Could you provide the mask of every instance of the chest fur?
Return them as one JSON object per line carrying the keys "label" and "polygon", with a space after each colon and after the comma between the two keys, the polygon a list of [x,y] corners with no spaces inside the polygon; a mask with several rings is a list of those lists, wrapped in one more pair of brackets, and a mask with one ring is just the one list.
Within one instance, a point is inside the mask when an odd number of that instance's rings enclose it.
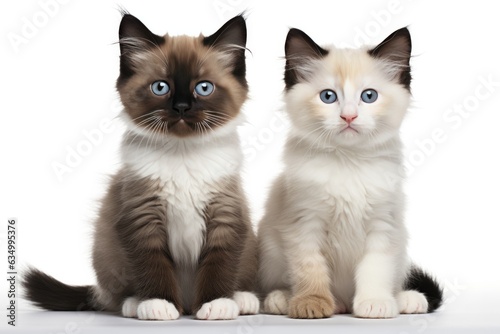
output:
{"label": "chest fur", "polygon": [[359,161],[347,161],[332,157],[317,157],[300,164],[294,164],[297,168],[293,171],[292,180],[298,180],[306,189],[300,193],[307,193],[311,195],[307,200],[306,207],[317,211],[325,223],[324,230],[327,233],[325,251],[337,262],[345,260],[347,265],[360,256],[367,234],[370,230],[373,221],[392,219],[396,204],[402,196],[401,185],[401,170],[397,164],[383,160],[379,161],[375,160],[367,162]]}
{"label": "chest fur", "polygon": [[192,152],[187,151],[177,152],[150,152],[146,155],[142,155],[142,159],[135,159],[131,166],[143,176],[158,180],[160,185],[159,196],[165,200],[167,213],[167,229],[169,237],[169,248],[173,258],[177,264],[189,266],[196,263],[204,243],[206,227],[204,212],[213,195],[217,193],[217,185],[221,180],[238,172],[239,168],[237,152],[230,149],[226,150],[220,148],[217,150],[207,150]]}
{"label": "chest fur", "polygon": [[[215,191],[213,183],[202,178],[192,177],[190,178],[186,175],[182,175],[188,170],[177,170],[171,178],[164,180],[163,188],[161,194],[165,199],[167,203],[167,228],[169,236],[169,247],[174,260],[179,263],[187,264],[196,262],[204,243],[204,237],[206,229],[206,225],[203,212],[211,197],[211,194]],[[176,176],[180,176],[184,181],[179,180]]]}
{"label": "chest fur", "polygon": [[314,192],[328,208],[332,218],[337,219],[343,216],[347,219],[362,219],[370,210],[390,201],[391,197],[400,192],[402,176],[401,169],[397,164],[385,161],[361,161],[355,162],[347,161],[333,157],[317,157],[297,165],[293,171],[291,177],[296,180],[300,180],[305,186],[314,188]]}

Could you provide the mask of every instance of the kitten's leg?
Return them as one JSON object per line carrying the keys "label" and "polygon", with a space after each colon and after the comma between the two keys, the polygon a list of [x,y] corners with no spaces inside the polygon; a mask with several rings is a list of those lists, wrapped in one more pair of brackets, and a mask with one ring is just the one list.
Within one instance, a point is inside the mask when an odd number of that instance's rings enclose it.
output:
{"label": "kitten's leg", "polygon": [[259,267],[258,271],[259,285],[261,291],[267,294],[263,304],[262,311],[269,314],[287,315],[290,296],[290,282],[289,271],[281,240],[278,233],[274,228],[275,219],[265,216],[259,225],[258,239],[259,257]]}
{"label": "kitten's leg", "polygon": [[235,194],[234,188],[238,189],[239,185],[229,183],[228,191],[222,191],[216,195],[205,211],[206,227],[206,241],[201,253],[199,263],[200,263],[195,282],[195,301],[192,309],[198,319],[207,320],[221,320],[234,319],[239,315],[240,311],[237,303],[232,298],[238,286],[238,270],[245,241],[249,233],[253,233],[251,226],[245,222],[245,216],[241,209],[245,206],[239,194]]}
{"label": "kitten's leg", "polygon": [[133,264],[136,277],[135,284],[136,296],[142,301],[138,304],[137,311],[137,317],[142,320],[173,320],[179,318],[181,310],[180,299],[172,262],[166,255],[164,250],[153,247],[137,253],[138,261]]}
{"label": "kitten's leg", "polygon": [[[365,253],[356,270],[356,290],[353,305],[353,314],[358,317],[365,318],[389,318],[396,317],[399,313],[398,305],[393,293],[396,284],[395,280],[397,267],[397,258],[399,250],[391,246],[391,242],[387,228],[388,224],[383,222],[372,222],[370,223],[374,230],[368,234],[365,244]],[[382,227],[378,231],[376,230],[377,224]]]}
{"label": "kitten's leg", "polygon": [[120,238],[121,243],[129,261],[135,296],[140,302],[137,307],[137,317],[142,320],[173,320],[179,317],[181,310],[179,290],[174,271],[172,259],[168,247],[168,240],[165,225],[166,215],[163,203],[157,198],[153,198],[144,203],[143,195],[137,197],[137,205],[130,209],[127,216],[118,222],[116,230]]}
{"label": "kitten's leg", "polygon": [[234,293],[232,298],[237,304],[240,311],[240,315],[253,315],[258,313],[260,308],[260,302],[257,296],[251,291],[255,291],[257,286],[256,282],[257,280],[258,261],[257,248],[257,240],[254,233],[249,233],[245,243],[238,270],[238,291]]}
{"label": "kitten's leg", "polygon": [[321,241],[324,236],[324,224],[320,219],[299,222],[293,233],[289,233],[285,252],[288,257],[288,261],[290,268],[290,276],[292,288],[292,297],[289,304],[288,315],[293,318],[323,318],[332,316],[335,309],[335,303],[330,288],[330,279],[328,266],[326,260],[321,251]]}
{"label": "kitten's leg", "polygon": [[263,309],[264,313],[280,315],[284,315],[288,314],[288,309],[290,297],[290,292],[286,290],[274,290],[267,295],[264,301]]}

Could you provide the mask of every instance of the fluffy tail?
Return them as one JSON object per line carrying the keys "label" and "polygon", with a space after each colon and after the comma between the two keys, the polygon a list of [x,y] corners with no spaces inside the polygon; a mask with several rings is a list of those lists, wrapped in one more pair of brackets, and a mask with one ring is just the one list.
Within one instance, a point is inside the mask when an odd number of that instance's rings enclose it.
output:
{"label": "fluffy tail", "polygon": [[404,290],[415,290],[424,294],[428,302],[428,312],[430,313],[434,311],[439,308],[442,304],[443,300],[443,289],[435,279],[427,273],[420,268],[413,265],[405,281],[404,286]]}
{"label": "fluffy tail", "polygon": [[92,286],[69,286],[36,269],[32,268],[25,273],[24,278],[20,281],[25,290],[25,297],[39,307],[44,309],[56,311],[84,311],[95,310],[92,304]]}

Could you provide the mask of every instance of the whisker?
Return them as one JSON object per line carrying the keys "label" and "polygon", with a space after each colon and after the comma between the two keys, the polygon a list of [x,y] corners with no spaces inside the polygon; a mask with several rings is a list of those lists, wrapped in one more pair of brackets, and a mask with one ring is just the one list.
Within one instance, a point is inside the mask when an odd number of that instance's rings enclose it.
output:
{"label": "whisker", "polygon": [[149,135],[153,127],[156,126],[157,122],[159,122],[159,120],[157,117],[154,122],[150,124],[148,124],[144,130],[145,130],[146,134],[142,136],[142,137],[139,143],[139,146],[141,146],[144,139],[147,137],[146,146],[147,148],[150,136]]}
{"label": "whisker", "polygon": [[317,132],[323,130],[323,124],[320,120],[310,125],[315,127],[314,128],[312,131],[311,131],[302,136],[301,137],[299,141],[295,144],[295,148],[300,144],[307,138],[311,136]]}
{"label": "whisker", "polygon": [[148,137],[148,139],[146,143],[146,148],[150,149],[150,143],[153,144],[153,139],[155,138],[156,130],[161,123],[161,119],[157,119],[155,122],[155,124],[152,128],[151,130],[151,134]]}
{"label": "whisker", "polygon": [[136,117],[131,120],[133,121],[137,120],[144,117],[146,117],[151,116],[157,113],[164,111],[164,109],[159,109],[155,110],[148,112],[147,113]]}
{"label": "whisker", "polygon": [[[152,115],[151,114],[148,118],[138,123],[136,126],[140,127],[144,130],[143,131],[147,132],[148,128],[155,122],[152,122],[158,118],[158,116]],[[140,135],[140,136],[144,136],[145,135],[137,132],[136,132],[134,136],[133,138],[132,136],[132,141],[135,141],[136,138]],[[144,128],[143,125],[146,124],[146,125]],[[148,123],[150,124],[147,124]]]}
{"label": "whisker", "polygon": [[226,121],[226,122],[231,120],[231,117],[230,117],[226,115],[219,115],[208,113],[208,118],[212,119],[216,119],[222,121]]}

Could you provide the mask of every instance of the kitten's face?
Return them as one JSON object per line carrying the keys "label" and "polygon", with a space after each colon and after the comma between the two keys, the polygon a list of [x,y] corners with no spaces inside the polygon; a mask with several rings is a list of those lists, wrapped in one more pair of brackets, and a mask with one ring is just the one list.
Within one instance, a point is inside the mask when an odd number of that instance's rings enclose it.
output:
{"label": "kitten's face", "polygon": [[157,36],[150,32],[141,22],[127,13],[123,18],[120,29],[121,65],[117,87],[126,113],[132,121],[133,127],[151,135],[171,135],[179,137],[187,137],[210,134],[236,118],[247,96],[247,86],[245,78],[245,57],[246,29],[244,20],[240,15],[231,20],[213,35],[208,37],[168,36]]}
{"label": "kitten's face", "polygon": [[310,142],[316,147],[325,148],[367,146],[383,142],[397,133],[409,104],[410,96],[409,85],[410,81],[409,62],[411,43],[406,29],[397,32],[373,50],[362,49],[356,50],[331,48],[327,50],[320,48],[309,37],[299,30],[292,29],[287,39],[287,66],[285,74],[285,80],[287,87],[286,98],[287,108],[294,127],[294,133]]}

